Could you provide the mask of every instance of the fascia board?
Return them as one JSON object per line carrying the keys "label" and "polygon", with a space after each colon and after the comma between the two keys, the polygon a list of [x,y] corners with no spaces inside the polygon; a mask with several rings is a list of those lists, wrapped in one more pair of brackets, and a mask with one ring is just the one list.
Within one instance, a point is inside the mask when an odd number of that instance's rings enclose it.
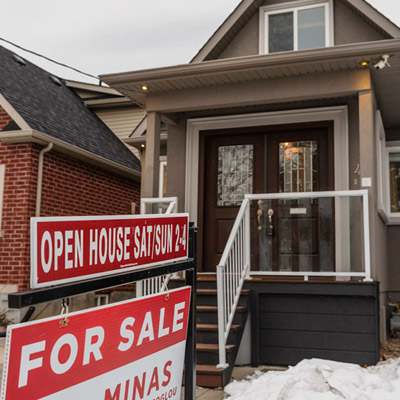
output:
{"label": "fascia board", "polygon": [[65,154],[70,155],[74,157],[87,162],[135,179],[140,180],[141,173],[139,172],[102,157],[53,137],[35,130],[25,130],[21,131],[8,131],[0,133],[0,140],[6,143],[14,144],[23,143],[36,143],[41,145],[45,145],[49,143],[53,143],[53,149]]}
{"label": "fascia board", "polygon": [[118,91],[112,88],[102,86],[98,85],[88,84],[90,83],[77,82],[69,80],[64,80],[65,83],[67,87],[89,91],[100,93],[116,95],[122,95]]}
{"label": "fascia board", "polygon": [[0,105],[7,113],[18,126],[23,130],[30,130],[31,128],[29,125],[9,102],[0,92]]}
{"label": "fascia board", "polygon": [[384,54],[389,54],[400,52],[400,38],[386,40],[328,47],[320,49],[305,50],[282,53],[277,53],[211,61],[167,67],[105,75],[101,76],[101,79],[111,85],[135,84],[139,84],[145,80],[150,82],[152,80],[177,79],[187,77],[197,77],[221,73],[237,72],[266,67],[276,67],[300,64],[311,62],[321,62],[346,58],[374,55],[380,56]]}

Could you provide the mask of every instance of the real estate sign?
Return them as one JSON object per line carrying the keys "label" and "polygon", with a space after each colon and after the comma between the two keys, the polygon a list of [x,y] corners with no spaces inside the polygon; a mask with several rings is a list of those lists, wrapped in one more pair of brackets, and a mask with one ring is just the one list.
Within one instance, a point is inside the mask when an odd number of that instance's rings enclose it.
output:
{"label": "real estate sign", "polygon": [[119,273],[136,269],[150,268],[168,262],[183,260],[188,258],[188,214],[167,214],[169,215],[78,217],[63,217],[31,218],[31,288],[37,288]]}
{"label": "real estate sign", "polygon": [[158,399],[171,400],[180,399],[180,395],[190,299],[190,286],[162,294],[136,299],[92,309],[22,324],[8,326],[5,353],[1,400],[33,400],[37,399],[66,400],[77,399],[126,400]]}

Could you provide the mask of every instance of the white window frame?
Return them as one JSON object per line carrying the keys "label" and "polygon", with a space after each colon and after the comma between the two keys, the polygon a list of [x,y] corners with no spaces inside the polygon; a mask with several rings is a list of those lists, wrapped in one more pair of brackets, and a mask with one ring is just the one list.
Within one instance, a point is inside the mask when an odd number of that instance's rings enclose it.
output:
{"label": "white window frame", "polygon": [[391,207],[390,184],[390,180],[389,159],[390,153],[400,153],[400,141],[394,141],[392,142],[386,142],[386,146],[384,154],[383,166],[381,172],[383,173],[383,177],[382,181],[383,185],[383,192],[385,196],[384,198],[385,214],[387,217],[387,225],[400,225],[400,212],[391,212]]}
{"label": "white window frame", "polygon": [[292,51],[298,51],[298,22],[297,13],[301,10],[323,6],[325,7],[325,36],[326,40],[325,47],[334,46],[334,23],[333,0],[299,0],[292,2],[284,3],[268,6],[260,7],[260,17],[259,46],[259,54],[269,54],[268,20],[270,15],[288,12],[293,12],[294,14],[293,28],[294,34],[294,47]]}
{"label": "white window frame", "polygon": [[0,165],[0,237],[4,237],[4,233],[2,227],[2,222],[3,202],[4,191],[5,171],[5,165]]}
{"label": "white window frame", "polygon": [[[96,294],[95,297],[95,301],[96,307],[98,307],[104,305],[108,305],[109,303],[110,298],[109,294]],[[100,304],[102,303],[102,299],[106,300],[105,301],[104,304]]]}

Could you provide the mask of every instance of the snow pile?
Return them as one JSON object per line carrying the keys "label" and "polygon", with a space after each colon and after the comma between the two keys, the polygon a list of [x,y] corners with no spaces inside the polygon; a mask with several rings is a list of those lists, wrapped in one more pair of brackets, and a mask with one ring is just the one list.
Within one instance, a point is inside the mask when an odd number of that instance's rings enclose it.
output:
{"label": "snow pile", "polygon": [[283,372],[272,372],[262,373],[257,371],[250,377],[242,381],[235,381],[225,387],[225,392],[230,395],[229,400],[337,400],[400,400],[400,358],[387,361],[375,367],[363,368],[357,365],[317,359],[305,360]]}

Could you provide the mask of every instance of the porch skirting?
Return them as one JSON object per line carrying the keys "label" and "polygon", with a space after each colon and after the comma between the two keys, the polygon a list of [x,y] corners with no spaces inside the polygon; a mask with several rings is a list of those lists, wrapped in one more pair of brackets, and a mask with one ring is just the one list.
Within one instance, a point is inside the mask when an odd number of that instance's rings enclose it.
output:
{"label": "porch skirting", "polygon": [[244,288],[252,290],[251,329],[252,364],[256,366],[261,364],[274,365],[293,365],[306,358],[320,358],[366,365],[372,365],[379,361],[379,283],[343,282],[270,282],[257,279],[245,282]]}

